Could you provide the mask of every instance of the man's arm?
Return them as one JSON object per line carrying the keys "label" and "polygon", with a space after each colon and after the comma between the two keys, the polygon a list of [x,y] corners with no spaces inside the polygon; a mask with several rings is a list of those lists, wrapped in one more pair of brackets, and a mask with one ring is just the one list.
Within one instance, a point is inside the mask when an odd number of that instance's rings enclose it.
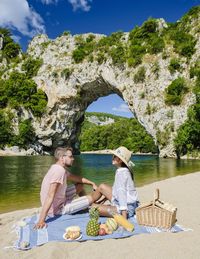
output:
{"label": "man's arm", "polygon": [[51,206],[55,196],[57,190],[59,185],[61,184],[59,183],[53,183],[51,184],[50,185],[50,186],[47,197],[45,201],[43,207],[42,205],[42,210],[40,214],[40,217],[38,222],[35,226],[34,228],[38,229],[47,226],[45,222],[45,219]]}
{"label": "man's arm", "polygon": [[80,183],[89,185],[93,185],[92,186],[95,191],[97,188],[96,184],[93,182],[85,178],[75,175],[74,175],[70,173],[67,178],[72,181],[76,183]]}

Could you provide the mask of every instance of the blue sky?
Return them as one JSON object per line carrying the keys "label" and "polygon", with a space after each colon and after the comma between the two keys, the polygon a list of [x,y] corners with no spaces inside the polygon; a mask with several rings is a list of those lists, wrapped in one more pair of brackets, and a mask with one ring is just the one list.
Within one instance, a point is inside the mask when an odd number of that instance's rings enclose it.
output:
{"label": "blue sky", "polygon": [[[150,17],[159,18],[163,18],[168,22],[175,22],[192,7],[200,4],[200,0],[118,0],[0,0],[0,26],[10,28],[12,31],[15,40],[19,42],[23,50],[26,50],[28,43],[35,34],[42,33],[46,33],[52,39],[56,38],[64,31],[70,31],[72,35],[91,32],[96,33],[100,33],[108,35],[113,32],[121,30],[126,32],[132,30],[136,25],[140,25]],[[122,99],[115,95],[102,98],[90,105],[88,111],[98,111],[107,112],[129,117],[132,116]]]}

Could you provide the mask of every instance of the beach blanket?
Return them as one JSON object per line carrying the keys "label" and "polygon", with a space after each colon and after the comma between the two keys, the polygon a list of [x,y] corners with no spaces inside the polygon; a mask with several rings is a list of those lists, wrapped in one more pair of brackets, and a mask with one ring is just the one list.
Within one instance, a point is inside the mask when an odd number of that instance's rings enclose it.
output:
{"label": "beach blanket", "polygon": [[[18,239],[14,246],[15,248],[23,250],[28,249],[45,244],[45,243],[53,241],[72,242],[82,242],[88,240],[96,240],[107,239],[114,238],[112,239],[124,238],[143,233],[151,233],[167,231],[172,232],[179,232],[184,230],[181,226],[175,225],[169,230],[152,227],[139,226],[135,217],[130,218],[130,220],[134,225],[134,232],[127,232],[124,228],[120,227],[110,235],[98,236],[94,237],[90,236],[87,236],[86,231],[86,226],[89,220],[89,213],[81,213],[73,215],[65,215],[59,216],[52,218],[48,218],[46,222],[47,222],[48,227],[43,229],[35,230],[34,226],[38,221],[39,215],[35,215],[31,217],[24,218],[19,224],[17,224],[16,228],[18,235]],[[81,230],[81,238],[78,240],[69,241],[64,239],[63,236],[67,227],[72,225],[76,225],[80,226]],[[100,223],[105,223],[107,217],[100,217],[99,220]]]}

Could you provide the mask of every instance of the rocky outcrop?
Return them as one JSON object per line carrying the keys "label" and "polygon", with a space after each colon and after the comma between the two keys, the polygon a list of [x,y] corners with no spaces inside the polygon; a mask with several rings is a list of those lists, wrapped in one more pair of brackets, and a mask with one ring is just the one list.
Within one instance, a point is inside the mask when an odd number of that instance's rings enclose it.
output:
{"label": "rocky outcrop", "polygon": [[[50,40],[46,35],[39,35],[34,38],[29,45],[28,54],[36,58],[38,57],[43,59],[43,64],[34,80],[40,89],[44,90],[48,97],[48,106],[46,114],[40,119],[33,118],[33,125],[35,129],[38,140],[37,146],[39,145],[42,150],[49,150],[60,145],[72,145],[75,149],[79,150],[79,143],[78,138],[84,118],[85,111],[89,105],[100,97],[106,96],[113,93],[118,94],[128,105],[133,114],[151,135],[158,144],[161,157],[176,157],[173,141],[179,128],[187,118],[187,110],[195,101],[195,95],[190,91],[185,95],[181,105],[175,106],[169,106],[165,104],[164,97],[165,89],[172,81],[180,76],[184,77],[190,86],[192,82],[189,76],[189,69],[190,65],[184,57],[181,58],[182,72],[177,71],[172,75],[169,70],[170,56],[163,58],[162,53],[155,55],[146,54],[141,65],[135,68],[130,67],[126,64],[119,66],[114,66],[112,60],[109,56],[101,65],[96,61],[91,61],[85,60],[77,65],[72,58],[73,49],[76,49],[76,36],[68,35],[59,37],[54,40]],[[140,67],[144,67],[145,71],[145,79],[141,82],[134,82],[134,76]],[[197,41],[196,48],[196,52],[189,63],[194,63],[200,55],[200,38],[196,35]],[[158,133],[167,135],[165,142],[161,144],[157,142]],[[167,26],[163,19],[160,21],[159,31]],[[105,35],[93,34],[97,42],[101,38]],[[155,64],[159,67],[159,71],[156,75],[153,69]],[[63,76],[63,72],[67,69],[70,73],[67,77]],[[171,52],[173,57],[177,55],[168,47],[168,53]],[[128,33],[124,33],[124,40],[127,41],[128,37]],[[89,34],[85,34],[81,36],[86,39]],[[168,131],[169,127],[174,129]]]}
{"label": "rocky outcrop", "polygon": [[86,120],[91,123],[96,125],[101,126],[111,124],[115,122],[116,121],[112,118],[104,116],[99,117],[94,115],[86,115],[85,117],[85,121]]}

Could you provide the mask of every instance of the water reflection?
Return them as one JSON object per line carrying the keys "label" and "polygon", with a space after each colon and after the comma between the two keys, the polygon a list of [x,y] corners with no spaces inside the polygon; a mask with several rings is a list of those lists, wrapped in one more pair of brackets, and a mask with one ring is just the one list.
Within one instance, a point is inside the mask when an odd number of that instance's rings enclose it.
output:
{"label": "water reflection", "polygon": [[[53,157],[48,156],[26,157],[22,157],[0,157],[0,213],[17,209],[29,208],[30,207],[39,206],[39,195],[41,182],[43,178],[50,166],[54,161]],[[156,181],[179,175],[198,171],[200,167],[200,160],[186,160],[164,159],[160,159],[156,156],[132,156],[135,164],[135,178],[136,186],[141,186]],[[74,164],[71,170],[73,173],[87,178],[92,180],[98,184],[105,182],[111,184],[113,183],[115,169],[111,164],[112,159],[111,155],[85,154],[80,156],[76,156]],[[91,189],[88,185],[85,190],[90,193]]]}

